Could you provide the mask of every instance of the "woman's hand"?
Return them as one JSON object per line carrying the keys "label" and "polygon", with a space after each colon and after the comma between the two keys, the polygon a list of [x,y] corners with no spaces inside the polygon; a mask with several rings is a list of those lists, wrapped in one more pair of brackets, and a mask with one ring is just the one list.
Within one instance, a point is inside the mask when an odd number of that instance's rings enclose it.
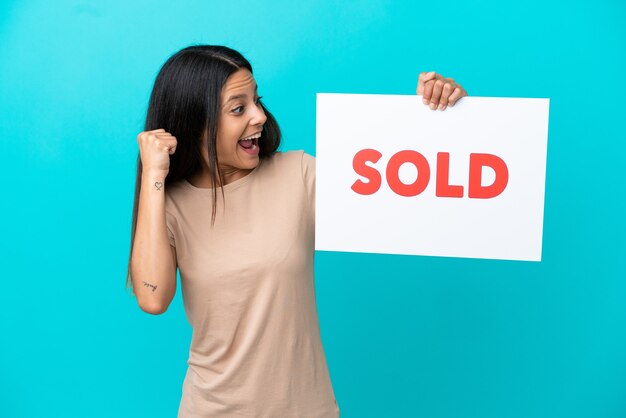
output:
{"label": "woman's hand", "polygon": [[156,129],[156,130],[140,132],[137,139],[140,149],[140,154],[143,171],[160,171],[169,172],[170,159],[169,156],[175,153],[177,142],[176,138],[163,129]]}
{"label": "woman's hand", "polygon": [[423,72],[419,74],[417,90],[416,93],[423,96],[423,103],[430,106],[431,110],[445,110],[448,106],[452,107],[462,96],[467,96],[467,92],[451,78],[446,78],[434,72]]}

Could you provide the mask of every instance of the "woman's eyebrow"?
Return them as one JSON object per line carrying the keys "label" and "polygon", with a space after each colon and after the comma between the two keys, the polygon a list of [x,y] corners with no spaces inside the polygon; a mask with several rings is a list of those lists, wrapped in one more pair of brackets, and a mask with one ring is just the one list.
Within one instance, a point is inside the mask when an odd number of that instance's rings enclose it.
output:
{"label": "woman's eyebrow", "polygon": [[[241,94],[239,94],[231,96],[226,100],[225,104],[226,104],[231,101],[239,99],[247,99],[247,94],[243,93]],[[256,86],[255,86],[255,93],[256,95],[258,91],[258,87]]]}
{"label": "woman's eyebrow", "polygon": [[243,93],[245,94],[240,94],[229,97],[226,102],[228,102],[234,100],[241,99],[245,99],[247,98],[247,94]]}

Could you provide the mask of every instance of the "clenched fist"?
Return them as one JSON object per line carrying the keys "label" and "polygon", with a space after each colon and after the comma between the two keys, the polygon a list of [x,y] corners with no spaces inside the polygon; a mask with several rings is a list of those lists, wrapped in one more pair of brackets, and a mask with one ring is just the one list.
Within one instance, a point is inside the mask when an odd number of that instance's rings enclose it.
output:
{"label": "clenched fist", "polygon": [[143,171],[160,171],[169,172],[170,159],[169,156],[175,153],[177,142],[176,138],[168,132],[163,129],[155,129],[157,130],[145,131],[140,133],[137,138],[140,149],[140,154]]}

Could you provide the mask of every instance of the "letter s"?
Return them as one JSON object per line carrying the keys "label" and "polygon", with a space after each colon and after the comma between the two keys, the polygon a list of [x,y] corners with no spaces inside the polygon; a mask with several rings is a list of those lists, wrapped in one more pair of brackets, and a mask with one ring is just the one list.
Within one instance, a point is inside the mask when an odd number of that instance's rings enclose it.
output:
{"label": "letter s", "polygon": [[350,188],[357,193],[363,195],[370,195],[375,193],[379,190],[382,181],[381,176],[377,169],[366,165],[365,163],[368,162],[376,163],[383,155],[378,151],[373,149],[365,149],[356,153],[353,160],[353,170],[359,175],[368,179],[367,183],[357,179]]}

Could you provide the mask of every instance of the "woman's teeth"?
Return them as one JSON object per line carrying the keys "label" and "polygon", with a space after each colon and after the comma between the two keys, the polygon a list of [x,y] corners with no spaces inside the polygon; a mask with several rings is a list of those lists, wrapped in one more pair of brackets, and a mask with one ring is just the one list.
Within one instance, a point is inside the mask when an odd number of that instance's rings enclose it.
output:
{"label": "woman's teeth", "polygon": [[257,139],[261,137],[261,132],[257,132],[257,133],[250,135],[246,137],[242,138],[242,140],[253,139]]}

